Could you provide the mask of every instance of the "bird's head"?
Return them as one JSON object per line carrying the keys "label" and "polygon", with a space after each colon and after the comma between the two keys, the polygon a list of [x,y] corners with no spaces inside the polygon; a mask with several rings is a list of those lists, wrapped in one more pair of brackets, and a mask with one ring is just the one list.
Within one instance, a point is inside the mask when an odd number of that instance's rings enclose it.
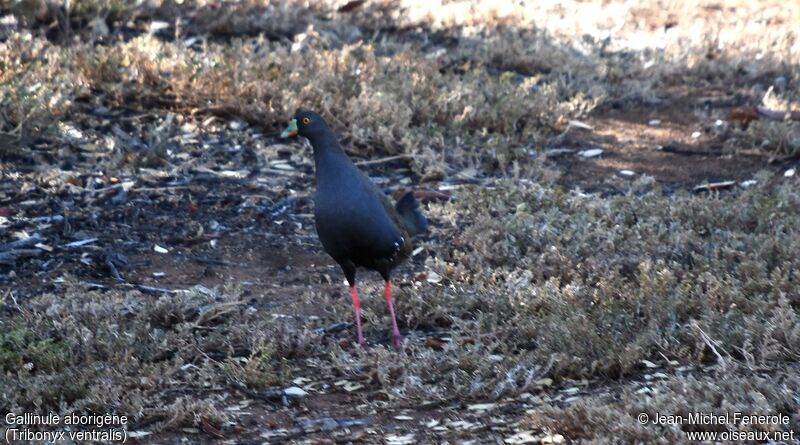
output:
{"label": "bird's head", "polygon": [[327,125],[323,118],[317,113],[310,111],[303,111],[301,110],[296,113],[294,117],[290,122],[288,127],[281,133],[281,138],[287,138],[299,135],[310,139],[311,138],[316,135],[324,132],[327,127]]}

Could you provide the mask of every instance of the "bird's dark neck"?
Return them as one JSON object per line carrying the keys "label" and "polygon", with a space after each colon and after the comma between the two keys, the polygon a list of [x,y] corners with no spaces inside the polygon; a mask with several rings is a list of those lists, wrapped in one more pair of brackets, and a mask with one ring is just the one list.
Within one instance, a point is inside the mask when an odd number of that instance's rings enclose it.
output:
{"label": "bird's dark neck", "polygon": [[309,135],[308,138],[313,148],[315,163],[315,169],[318,175],[323,170],[330,167],[337,168],[344,164],[348,164],[352,165],[352,162],[342,149],[333,131],[327,128],[321,133]]}

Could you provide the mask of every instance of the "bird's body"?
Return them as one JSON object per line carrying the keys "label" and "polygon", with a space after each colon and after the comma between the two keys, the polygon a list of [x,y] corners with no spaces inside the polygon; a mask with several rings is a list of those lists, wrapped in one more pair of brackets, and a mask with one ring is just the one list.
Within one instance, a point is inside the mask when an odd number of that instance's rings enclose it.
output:
{"label": "bird's body", "polygon": [[332,146],[320,150],[322,159],[316,162],[317,190],[314,197],[316,226],[319,237],[326,251],[342,266],[349,281],[353,282],[351,274],[355,272],[355,267],[363,267],[377,271],[388,281],[389,272],[403,259],[408,256],[410,244],[390,212],[394,211],[389,203],[387,210],[388,199],[346,156],[343,152],[336,153]]}
{"label": "bird's body", "polygon": [[411,254],[411,235],[427,230],[427,223],[421,214],[412,193],[408,193],[393,206],[386,195],[365,175],[352,162],[343,151],[336,138],[321,116],[311,112],[298,112],[292,124],[284,133],[291,136],[292,131],[308,138],[314,150],[317,190],[314,196],[315,210],[315,223],[320,240],[327,253],[341,266],[350,286],[358,324],[358,342],[364,344],[360,320],[360,304],[355,286],[355,274],[358,266],[379,272],[385,281],[385,295],[390,308],[393,327],[393,343],[399,347],[400,337],[395,318],[390,285],[390,272]]}

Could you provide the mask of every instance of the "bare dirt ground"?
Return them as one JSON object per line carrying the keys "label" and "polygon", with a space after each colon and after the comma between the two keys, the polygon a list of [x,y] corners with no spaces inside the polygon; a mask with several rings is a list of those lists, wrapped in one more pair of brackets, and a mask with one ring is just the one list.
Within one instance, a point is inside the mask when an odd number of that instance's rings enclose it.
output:
{"label": "bare dirt ground", "polygon": [[[614,91],[632,86],[608,81],[606,97],[585,112],[555,116],[556,106],[535,122],[521,118],[504,130],[502,117],[478,115],[452,132],[439,129],[469,114],[460,102],[443,121],[425,127],[408,118],[408,127],[428,138],[386,136],[381,123],[397,112],[386,105],[319,98],[313,104],[347,114],[336,125],[353,157],[389,193],[408,188],[417,190],[432,224],[432,232],[416,242],[421,249],[394,274],[405,350],[391,351],[379,277],[360,273],[369,351],[355,349],[350,300],[338,267],[322,250],[313,228],[313,164],[308,144],[278,140],[275,131],[290,115],[268,104],[279,92],[223,91],[192,99],[191,86],[174,66],[147,71],[146,63],[132,56],[119,64],[129,69],[119,91],[100,82],[75,96],[54,129],[4,127],[2,137],[20,136],[2,152],[0,263],[4,368],[2,410],[121,412],[132,417],[126,428],[135,443],[453,443],[672,442],[687,429],[636,425],[635,413],[652,404],[663,409],[746,410],[786,413],[790,424],[762,429],[800,432],[797,385],[800,334],[794,326],[800,302],[790,260],[792,229],[769,226],[796,217],[791,170],[797,161],[793,122],[743,124],[734,111],[760,104],[767,84],[779,76],[797,84],[797,65],[751,74],[752,87],[708,74],[685,76],[681,94],[667,81],[634,97]],[[430,42],[414,47],[420,61],[439,48],[469,48],[470,39],[434,32],[442,13],[416,33],[408,24],[380,29],[398,44],[392,52],[430,31]],[[587,72],[554,74],[544,61],[510,50],[518,59],[486,56],[489,77],[553,75],[565,86]],[[685,10],[655,2],[631,11],[619,41],[635,40],[638,32],[673,28]],[[317,32],[292,33],[270,21],[242,31],[254,36],[264,32],[287,48],[308,38],[316,51],[331,50],[346,31],[325,29],[325,10]],[[205,22],[201,6],[192,23],[219,41],[243,51],[235,22]],[[719,10],[746,17],[740,2],[711,3],[698,16],[725,32]],[[557,344],[561,328],[595,324],[587,345]],[[609,236],[582,240],[560,223],[571,220],[607,228]],[[569,35],[572,24],[550,4],[544,28],[554,36]],[[305,85],[271,65],[254,70],[256,78],[272,73],[294,87]],[[529,297],[529,315],[510,316],[505,301]],[[664,239],[652,233],[666,220],[689,228]],[[713,223],[742,214],[749,227],[716,229]],[[133,35],[160,16],[138,16],[125,31]],[[607,3],[609,17],[620,2],[587,2],[581,20]],[[640,251],[611,240],[618,235],[629,241],[654,236]],[[703,256],[714,253],[724,263],[702,276]],[[598,204],[573,217],[551,215],[580,208],[586,195]],[[226,95],[250,95],[259,104],[229,102]],[[492,144],[492,134],[515,149],[510,156]],[[224,83],[223,75],[204,73],[197,82]],[[363,129],[346,124],[366,107]],[[469,79],[475,56],[454,74]],[[30,28],[56,41],[57,28]],[[94,65],[92,73],[105,81],[115,76]],[[633,73],[633,82],[650,82],[650,74]],[[794,106],[788,93],[772,106]],[[483,206],[487,217],[505,225],[493,226],[473,206]],[[371,30],[358,20],[346,32]],[[523,323],[536,315],[541,332]],[[636,235],[613,232],[629,223]],[[0,3],[5,16],[24,15]],[[626,51],[602,49],[624,60]],[[751,192],[754,185],[780,190]],[[359,1],[335,7],[359,9]],[[579,68],[594,64],[576,56]],[[709,190],[697,186],[726,182]]]}

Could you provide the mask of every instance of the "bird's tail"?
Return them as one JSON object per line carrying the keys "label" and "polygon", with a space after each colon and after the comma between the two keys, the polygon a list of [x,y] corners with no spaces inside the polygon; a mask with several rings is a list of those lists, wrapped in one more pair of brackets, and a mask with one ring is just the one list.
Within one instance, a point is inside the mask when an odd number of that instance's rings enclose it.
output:
{"label": "bird's tail", "polygon": [[428,230],[428,222],[422,213],[418,202],[414,196],[413,191],[408,191],[396,203],[395,208],[406,231],[412,236],[417,234],[426,233]]}

